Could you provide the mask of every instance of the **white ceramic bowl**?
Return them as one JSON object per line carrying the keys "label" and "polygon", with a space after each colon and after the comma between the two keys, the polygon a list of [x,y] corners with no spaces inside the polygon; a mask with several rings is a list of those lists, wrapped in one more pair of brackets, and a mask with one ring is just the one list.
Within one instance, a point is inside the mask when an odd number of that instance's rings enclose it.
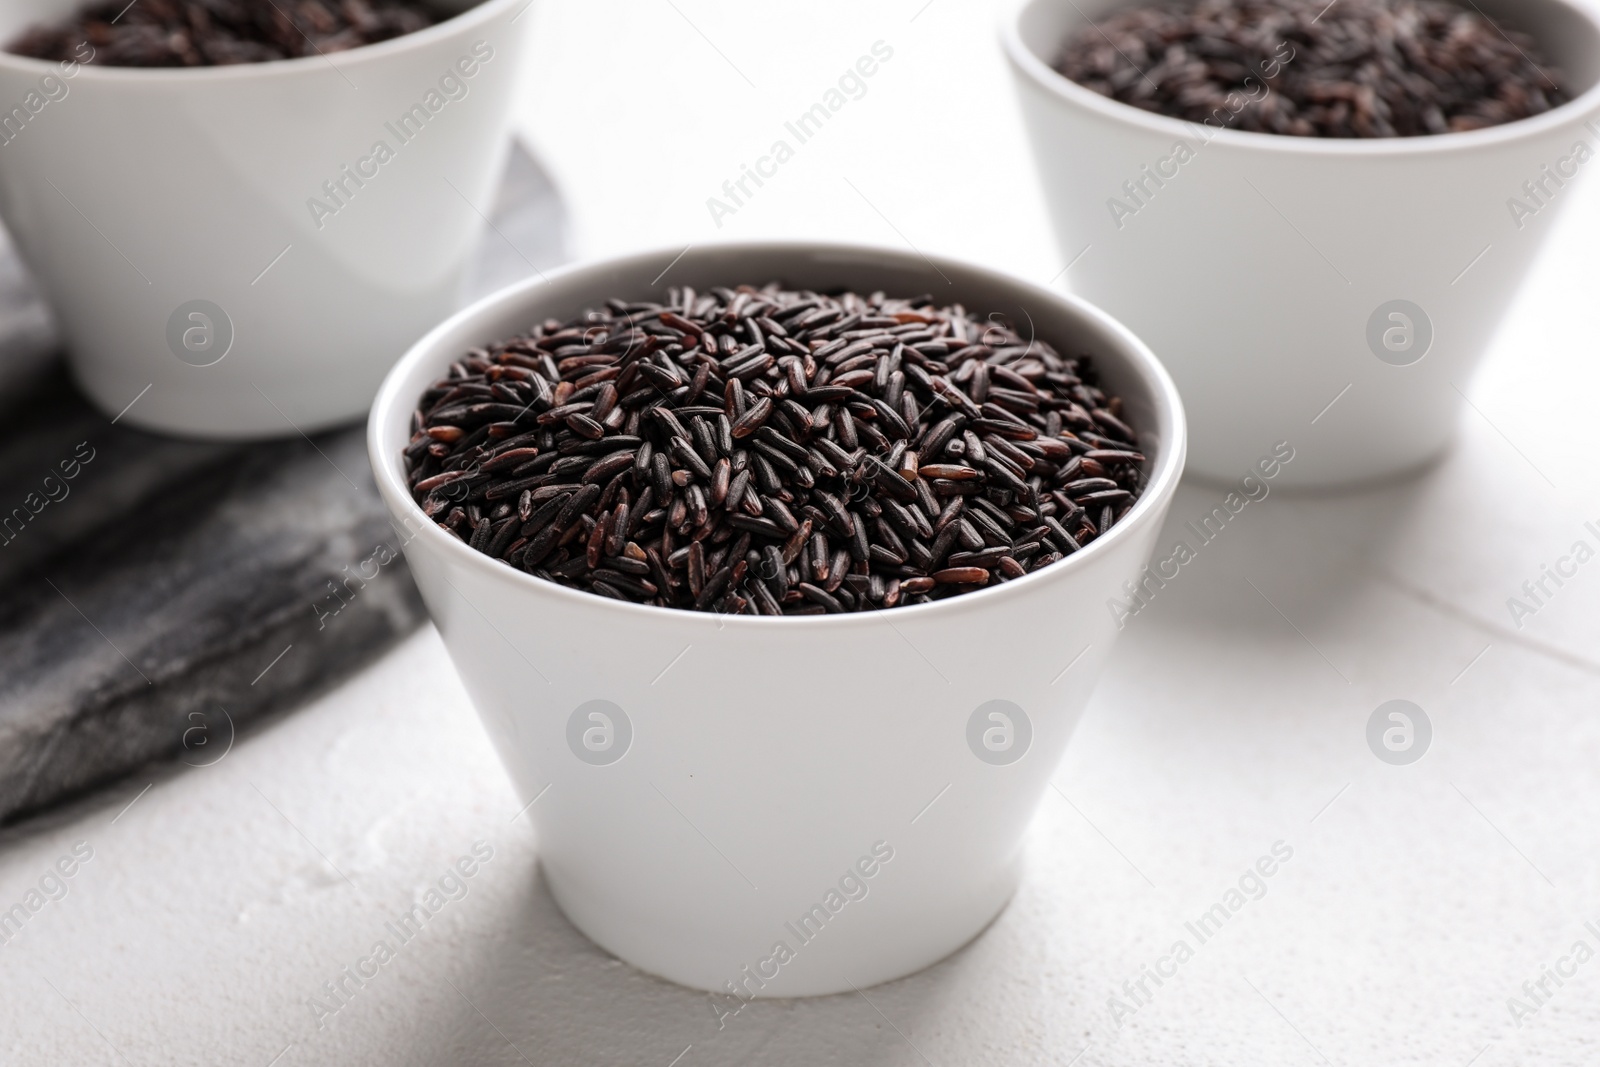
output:
{"label": "white ceramic bowl", "polygon": [[[1560,208],[1572,197],[1571,181],[1600,163],[1574,159],[1575,144],[1600,157],[1600,129],[1589,124],[1600,109],[1600,28],[1593,13],[1561,0],[1481,0],[1482,10],[1534,35],[1580,95],[1571,103],[1529,120],[1469,133],[1377,140],[1331,140],[1203,128],[1112,101],[1057,74],[1051,64],[1072,28],[1144,0],[1025,0],[1004,19],[1002,30],[1064,258],[1071,287],[1129,325],[1168,363],[1191,415],[1190,469],[1209,478],[1235,480],[1281,440],[1297,448],[1296,461],[1282,471],[1284,484],[1327,485],[1379,478],[1422,465],[1447,448],[1470,376]],[[1549,195],[1533,201],[1522,186],[1542,180]],[[1516,197],[1537,213],[1513,210]],[[1545,164],[1565,175],[1547,179]]]}
{"label": "white ceramic bowl", "polygon": [[[0,212],[57,316],[74,373],[99,408],[142,427],[202,437],[249,438],[310,431],[356,418],[367,408],[385,372],[408,346],[457,306],[461,276],[504,166],[509,119],[529,18],[515,19],[528,0],[488,0],[424,31],[351,51],[276,62],[197,69],[141,69],[84,63],[71,67],[0,53],[0,150]],[[0,10],[0,40],[9,41],[29,24],[63,18],[80,0],[8,0]],[[343,183],[334,200],[323,183]]]}
{"label": "white ceramic bowl", "polygon": [[[1107,603],[1146,563],[1183,467],[1184,421],[1175,387],[1144,345],[1110,317],[1082,302],[970,265],[894,251],[834,245],[761,243],[642,254],[579,266],[503,291],[446,321],[405,355],[377,395],[368,444],[380,491],[406,543],[406,557],[458,670],[522,798],[531,800],[547,883],[569,919],[599,944],[643,970],[711,991],[742,981],[748,996],[827,994],[904,975],[943,957],[982,930],[1014,892],[1024,831],[1118,633]],[[425,518],[407,490],[401,458],[417,397],[470,347],[517,333],[548,317],[566,319],[609,298],[654,299],[669,285],[763,284],[775,279],[795,287],[920,294],[1027,322],[1064,352],[1092,352],[1107,390],[1122,396],[1150,463],[1150,486],[1122,524],[1064,561],[1014,582],[944,601],[882,612],[803,618],[731,617],[621,603],[537,579],[472,550]],[[977,716],[993,750],[969,747],[969,721],[983,704],[1009,700],[1008,721]],[[802,945],[795,931],[813,905],[823,906],[821,932]],[[863,857],[872,874],[839,884]],[[786,963],[773,959],[779,941],[795,953]]]}

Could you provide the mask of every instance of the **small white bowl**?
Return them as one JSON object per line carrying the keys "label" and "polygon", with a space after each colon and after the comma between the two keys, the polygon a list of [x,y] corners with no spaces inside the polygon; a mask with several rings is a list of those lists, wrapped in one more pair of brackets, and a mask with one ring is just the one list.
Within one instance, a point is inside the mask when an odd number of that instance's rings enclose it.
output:
{"label": "small white bowl", "polygon": [[[542,866],[553,894],[571,921],[602,946],[642,969],[692,987],[767,996],[834,993],[904,975],[938,960],[977,934],[1007,902],[1016,885],[1023,834],[1119,631],[1107,602],[1145,566],[1184,465],[1184,416],[1174,385],[1145,346],[1119,323],[1084,302],[960,262],[880,249],[807,243],[757,243],[654,252],[581,265],[506,290],[447,320],[404,356],[379,392],[369,424],[369,451],[380,491],[406,544],[404,553],[454,662],[538,828]],[[610,298],[659,299],[668,285],[762,284],[774,280],[799,288],[922,294],[1032,326],[1064,353],[1091,353],[1106,390],[1122,396],[1149,461],[1149,488],[1111,533],[1061,562],[1013,582],[935,603],[887,611],[805,618],[733,617],[621,603],[540,580],[471,549],[426,518],[408,490],[401,459],[418,396],[471,347],[518,333],[547,318],[567,319]],[[802,915],[822,929],[802,943]],[[794,958],[774,958],[780,942]]]}
{"label": "small white bowl", "polygon": [[[516,17],[529,0],[487,0],[421,32],[332,55],[222,67],[150,69],[96,65],[86,43],[83,63],[67,66],[0,52],[0,173],[0,212],[55,312],[75,376],[101,410],[144,428],[200,437],[241,439],[310,431],[351,420],[366,410],[385,372],[408,346],[457,306],[461,277],[503,169],[528,20]],[[0,44],[37,22],[60,20],[81,0],[20,0],[0,10]]]}
{"label": "small white bowl", "polygon": [[[1235,480],[1283,440],[1298,451],[1279,479],[1284,485],[1317,486],[1375,480],[1423,465],[1446,450],[1463,403],[1461,394],[1559,210],[1572,197],[1571,178],[1600,167],[1600,26],[1593,12],[1563,0],[1482,0],[1481,9],[1535,36],[1579,96],[1561,107],[1533,118],[1479,131],[1410,138],[1335,140],[1213,129],[1127,106],[1071,82],[1051,66],[1073,28],[1146,0],[1024,0],[1006,16],[1000,32],[1016,78],[1036,157],[1072,288],[1126,322],[1168,363],[1192,417],[1190,470],[1213,479]],[[1522,186],[1543,180],[1550,195],[1533,201]],[[1572,156],[1581,142],[1591,158],[1579,165]],[[1538,210],[1531,214],[1512,209],[1514,198]],[[1570,173],[1546,180],[1544,165]]]}

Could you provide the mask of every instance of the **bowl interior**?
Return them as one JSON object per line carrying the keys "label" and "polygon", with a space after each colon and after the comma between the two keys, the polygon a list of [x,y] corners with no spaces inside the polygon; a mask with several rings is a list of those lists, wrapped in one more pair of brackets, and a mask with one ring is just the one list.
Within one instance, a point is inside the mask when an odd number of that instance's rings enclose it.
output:
{"label": "bowl interior", "polygon": [[[915,296],[928,293],[940,304],[961,303],[971,314],[1002,314],[1024,334],[1047,341],[1065,356],[1091,355],[1103,388],[1121,397],[1148,460],[1149,485],[1135,509],[1107,538],[1131,526],[1174,488],[1181,471],[1183,422],[1175,387],[1145,346],[1119,323],[1084,302],[975,266],[890,250],[832,245],[765,243],[734,245],[646,253],[565,269],[546,281],[534,279],[492,296],[452,318],[419,342],[394,369],[375,402],[370,429],[377,477],[393,501],[403,500],[422,518],[405,485],[401,453],[410,436],[410,418],[417,397],[471,347],[522,333],[545,318],[568,319],[613,297],[631,301],[663,299],[667,287],[689,285],[701,291],[713,286],[763,285],[774,280],[792,288]],[[1056,566],[1072,564],[1076,554]]]}
{"label": "bowl interior", "polygon": [[[39,23],[52,23],[64,20],[85,4],[87,0],[5,0],[0,5],[0,48],[4,47],[24,31]],[[483,0],[422,0],[423,5],[434,11],[441,19],[452,17],[478,5]]]}
{"label": "bowl interior", "polygon": [[[1574,97],[1600,85],[1600,27],[1593,18],[1563,0],[1472,0],[1470,4],[1508,28],[1529,34],[1537,41],[1551,63],[1561,71]],[[1017,16],[1017,27],[1022,45],[1037,59],[1051,69],[1061,47],[1070,31],[1088,21],[1096,21],[1120,9],[1147,6],[1151,0],[1027,0]]]}

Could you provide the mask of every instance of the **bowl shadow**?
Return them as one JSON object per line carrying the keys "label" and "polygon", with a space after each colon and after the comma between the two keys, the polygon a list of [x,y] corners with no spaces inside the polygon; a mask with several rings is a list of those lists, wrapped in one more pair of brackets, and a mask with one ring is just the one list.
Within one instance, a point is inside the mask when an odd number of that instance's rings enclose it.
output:
{"label": "bowl shadow", "polygon": [[564,918],[536,864],[531,864],[521,888],[501,901],[502,913],[484,927],[495,929],[487,950],[466,957],[446,1018],[440,1019],[434,1048],[419,1051],[417,1062],[452,1062],[481,1064],[564,1063],[679,1063],[675,1057],[701,1065],[852,1063],[862,1065],[914,1062],[919,1055],[907,1044],[936,1027],[941,1006],[962,997],[962,986],[980,982],[971,974],[988,930],[948,958],[917,974],[858,992],[809,998],[756,1000],[744,1004],[681,986],[639,971],[597,947]]}
{"label": "bowl shadow", "polygon": [[1343,619],[1368,592],[1361,577],[1373,574],[1414,524],[1433,490],[1446,477],[1447,458],[1375,485],[1329,490],[1286,490],[1258,481],[1251,487],[1186,477],[1174,498],[1141,592],[1146,604],[1124,601],[1135,612],[1127,625],[1192,634],[1198,629],[1216,630],[1248,642],[1279,634],[1287,620],[1305,631]]}

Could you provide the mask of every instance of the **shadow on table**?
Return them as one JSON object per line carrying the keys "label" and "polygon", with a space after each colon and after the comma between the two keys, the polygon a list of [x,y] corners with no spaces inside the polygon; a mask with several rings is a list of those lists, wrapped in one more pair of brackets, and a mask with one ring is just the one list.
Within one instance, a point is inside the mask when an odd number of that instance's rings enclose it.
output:
{"label": "shadow on table", "polygon": [[452,1016],[439,1027],[439,1047],[419,1052],[415,1062],[509,1065],[522,1063],[735,1065],[898,1064],[921,1060],[911,1043],[928,1046],[942,1005],[962,995],[981,956],[984,934],[945,961],[908,978],[844,995],[788,1000],[759,1000],[719,1022],[710,996],[645,974],[605,953],[565,920],[541,876],[528,877],[499,920],[502,936],[478,959],[462,962]]}
{"label": "shadow on table", "polygon": [[1279,634],[1292,625],[1306,631],[1344,616],[1362,593],[1362,578],[1375,575],[1443,472],[1438,464],[1371,488],[1321,492],[1271,490],[1260,500],[1250,501],[1239,486],[1186,480],[1176,495],[1141,590],[1144,605],[1127,596],[1122,601],[1129,631],[1143,625],[1190,630],[1199,627],[1249,641]]}

